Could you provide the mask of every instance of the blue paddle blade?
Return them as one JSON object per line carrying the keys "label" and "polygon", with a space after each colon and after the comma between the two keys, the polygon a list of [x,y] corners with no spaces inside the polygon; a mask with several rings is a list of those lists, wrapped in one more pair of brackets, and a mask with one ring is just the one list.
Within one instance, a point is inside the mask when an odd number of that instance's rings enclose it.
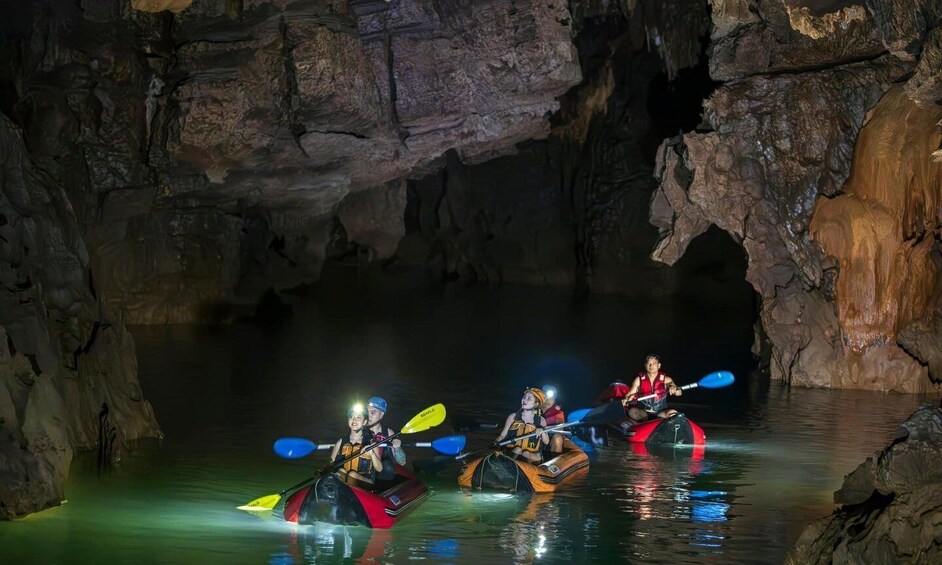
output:
{"label": "blue paddle blade", "polygon": [[698,382],[698,386],[704,388],[719,388],[731,385],[735,379],[733,374],[728,371],[718,371],[709,374],[702,378]]}
{"label": "blue paddle blade", "polygon": [[587,408],[588,409],[582,409],[571,412],[567,417],[567,421],[572,422],[580,420],[592,410]]}
{"label": "blue paddle blade", "polygon": [[318,445],[309,440],[301,438],[280,438],[274,442],[273,448],[276,454],[283,458],[292,459],[302,458],[318,448]]}
{"label": "blue paddle blade", "polygon": [[466,444],[466,440],[465,436],[458,435],[445,437],[434,440],[431,444],[434,449],[440,453],[446,455],[457,455],[462,452]]}

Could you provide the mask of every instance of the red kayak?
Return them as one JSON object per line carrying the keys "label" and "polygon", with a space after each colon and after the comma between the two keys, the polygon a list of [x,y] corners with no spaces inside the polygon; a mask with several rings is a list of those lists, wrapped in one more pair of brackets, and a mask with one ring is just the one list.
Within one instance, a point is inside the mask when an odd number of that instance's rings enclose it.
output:
{"label": "red kayak", "polygon": [[390,528],[416,508],[428,497],[428,489],[412,471],[397,465],[395,479],[377,482],[373,491],[344,483],[337,475],[331,474],[321,478],[312,486],[305,487],[292,494],[285,502],[284,515],[286,521],[307,524],[319,522],[347,525],[361,525],[373,528]]}
{"label": "red kayak", "polygon": [[638,423],[628,418],[618,424],[613,424],[611,427],[620,434],[627,442],[651,445],[689,445],[700,446],[706,444],[706,437],[702,428],[688,419],[682,413],[666,418],[653,418],[645,422]]}

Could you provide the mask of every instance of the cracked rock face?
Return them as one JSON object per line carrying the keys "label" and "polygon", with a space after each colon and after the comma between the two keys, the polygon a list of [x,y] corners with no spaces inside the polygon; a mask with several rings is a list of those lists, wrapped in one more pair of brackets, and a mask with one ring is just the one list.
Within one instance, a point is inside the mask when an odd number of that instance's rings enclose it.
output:
{"label": "cracked rock face", "polygon": [[328,0],[138,2],[119,10],[102,0],[65,11],[40,1],[25,14],[23,45],[43,47],[11,48],[5,75],[16,91],[7,109],[23,124],[35,161],[67,190],[83,230],[98,285],[109,304],[125,309],[132,324],[213,321],[249,313],[264,292],[316,280],[332,241],[361,248],[360,257],[388,258],[401,236],[405,199],[391,194],[404,176],[421,176],[441,165],[441,155],[453,149],[466,164],[513,152],[516,142],[549,135],[549,114],[558,109],[557,97],[582,79],[566,2],[375,2]]}
{"label": "cracked rock face", "polygon": [[806,528],[786,558],[788,564],[858,563],[936,563],[942,560],[942,546],[937,542],[942,531],[942,473],[938,464],[942,454],[942,409],[932,406],[923,406],[901,425],[899,437],[894,443],[868,459],[845,478],[843,487],[834,494],[835,503],[844,505],[830,516],[817,521]]}
{"label": "cracked rock face", "polygon": [[930,61],[938,55],[934,43],[938,19],[926,5],[918,4],[916,29],[907,3],[826,2],[715,0],[711,69],[714,78],[729,80],[705,103],[705,131],[687,134],[662,145],[657,174],[661,183],[651,202],[651,218],[661,233],[653,258],[672,264],[681,256],[691,240],[714,224],[740,240],[750,259],[746,277],[762,298],[761,322],[771,345],[772,377],[800,385],[919,392],[933,387],[924,364],[934,353],[923,347],[902,348],[894,341],[899,330],[914,323],[909,341],[925,344],[937,297],[939,176],[931,155],[939,146],[938,113],[924,104],[935,92],[934,75],[924,68],[901,86],[890,87],[925,65],[919,57],[879,54],[920,30],[927,34],[924,55]]}
{"label": "cracked rock face", "polygon": [[[160,434],[149,403],[144,400],[138,382],[134,345],[122,322],[97,297],[90,278],[87,253],[74,215],[64,192],[30,164],[20,131],[5,117],[0,115],[0,275],[3,280],[0,302],[2,343],[0,354],[0,519],[10,519],[57,504],[63,499],[63,486],[74,450],[101,447],[102,425],[107,425],[111,459],[119,446],[129,440]],[[107,404],[107,417],[99,417]]]}
{"label": "cracked rock face", "polygon": [[525,2],[512,6],[496,3],[438,6],[433,3],[400,1],[381,13],[361,18],[323,2],[291,4],[281,12],[268,5],[243,14],[241,21],[209,25],[201,20],[181,24],[174,73],[183,77],[167,95],[166,105],[176,107],[168,147],[173,158],[205,174],[210,183],[201,190],[228,199],[256,195],[272,207],[303,202],[308,207],[330,212],[346,194],[396,179],[453,148],[468,161],[511,150],[515,142],[548,134],[547,114],[558,108],[555,98],[581,79],[575,51],[570,41],[570,20],[564,2]]}

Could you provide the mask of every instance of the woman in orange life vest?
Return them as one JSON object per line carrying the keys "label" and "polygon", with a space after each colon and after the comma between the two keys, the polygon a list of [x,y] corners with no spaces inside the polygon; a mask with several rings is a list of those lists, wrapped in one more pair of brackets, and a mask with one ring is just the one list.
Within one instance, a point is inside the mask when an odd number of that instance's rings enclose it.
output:
{"label": "woman in orange life vest", "polygon": [[[551,385],[544,385],[542,388],[545,394],[546,399],[542,406],[543,410],[543,417],[547,426],[552,426],[564,423],[566,422],[566,417],[564,412],[557,402],[558,396],[556,388]],[[561,453],[563,445],[563,435],[559,433],[550,433],[549,452],[556,453]]]}
{"label": "woman in orange life vest", "polygon": [[[366,423],[366,412],[361,404],[356,404],[348,410],[348,423],[350,430],[349,437],[339,439],[331,452],[331,459],[336,463],[358,453],[362,447],[371,443],[373,436],[365,427]],[[362,455],[353,459],[345,464],[337,473],[347,484],[359,486],[368,486],[374,483],[377,473],[382,472],[383,466],[379,449],[373,449]]]}
{"label": "woman in orange life vest", "polygon": [[[622,400],[626,408],[628,417],[637,421],[645,421],[655,416],[665,418],[677,414],[676,410],[666,408],[667,395],[682,396],[681,388],[675,385],[671,377],[660,371],[661,364],[658,355],[648,355],[645,360],[645,371],[641,371],[635,378],[628,393]],[[636,399],[651,394],[657,394],[655,398],[638,402]]]}
{"label": "woman in orange life vest", "polygon": [[542,448],[549,443],[548,435],[541,430],[547,425],[542,415],[542,406],[545,401],[545,395],[540,388],[528,388],[524,392],[521,402],[521,410],[510,414],[507,418],[504,429],[495,442],[495,444],[507,439],[511,439],[536,432],[542,432],[535,436],[517,441],[507,447],[515,457],[531,462],[538,463],[542,461]]}

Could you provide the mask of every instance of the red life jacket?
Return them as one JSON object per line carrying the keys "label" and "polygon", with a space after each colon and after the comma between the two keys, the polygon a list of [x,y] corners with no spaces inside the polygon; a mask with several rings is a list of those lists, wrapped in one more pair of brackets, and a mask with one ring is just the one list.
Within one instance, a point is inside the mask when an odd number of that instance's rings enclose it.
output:
{"label": "red life jacket", "polygon": [[543,413],[544,420],[546,421],[547,426],[557,425],[566,422],[565,413],[557,404],[555,404]]}
{"label": "red life jacket", "polygon": [[657,394],[656,398],[645,401],[654,404],[659,402],[667,398],[667,392],[665,382],[666,374],[659,372],[654,381],[653,386],[645,371],[641,371],[638,376],[640,381],[640,385],[637,397],[640,398],[652,394]]}

